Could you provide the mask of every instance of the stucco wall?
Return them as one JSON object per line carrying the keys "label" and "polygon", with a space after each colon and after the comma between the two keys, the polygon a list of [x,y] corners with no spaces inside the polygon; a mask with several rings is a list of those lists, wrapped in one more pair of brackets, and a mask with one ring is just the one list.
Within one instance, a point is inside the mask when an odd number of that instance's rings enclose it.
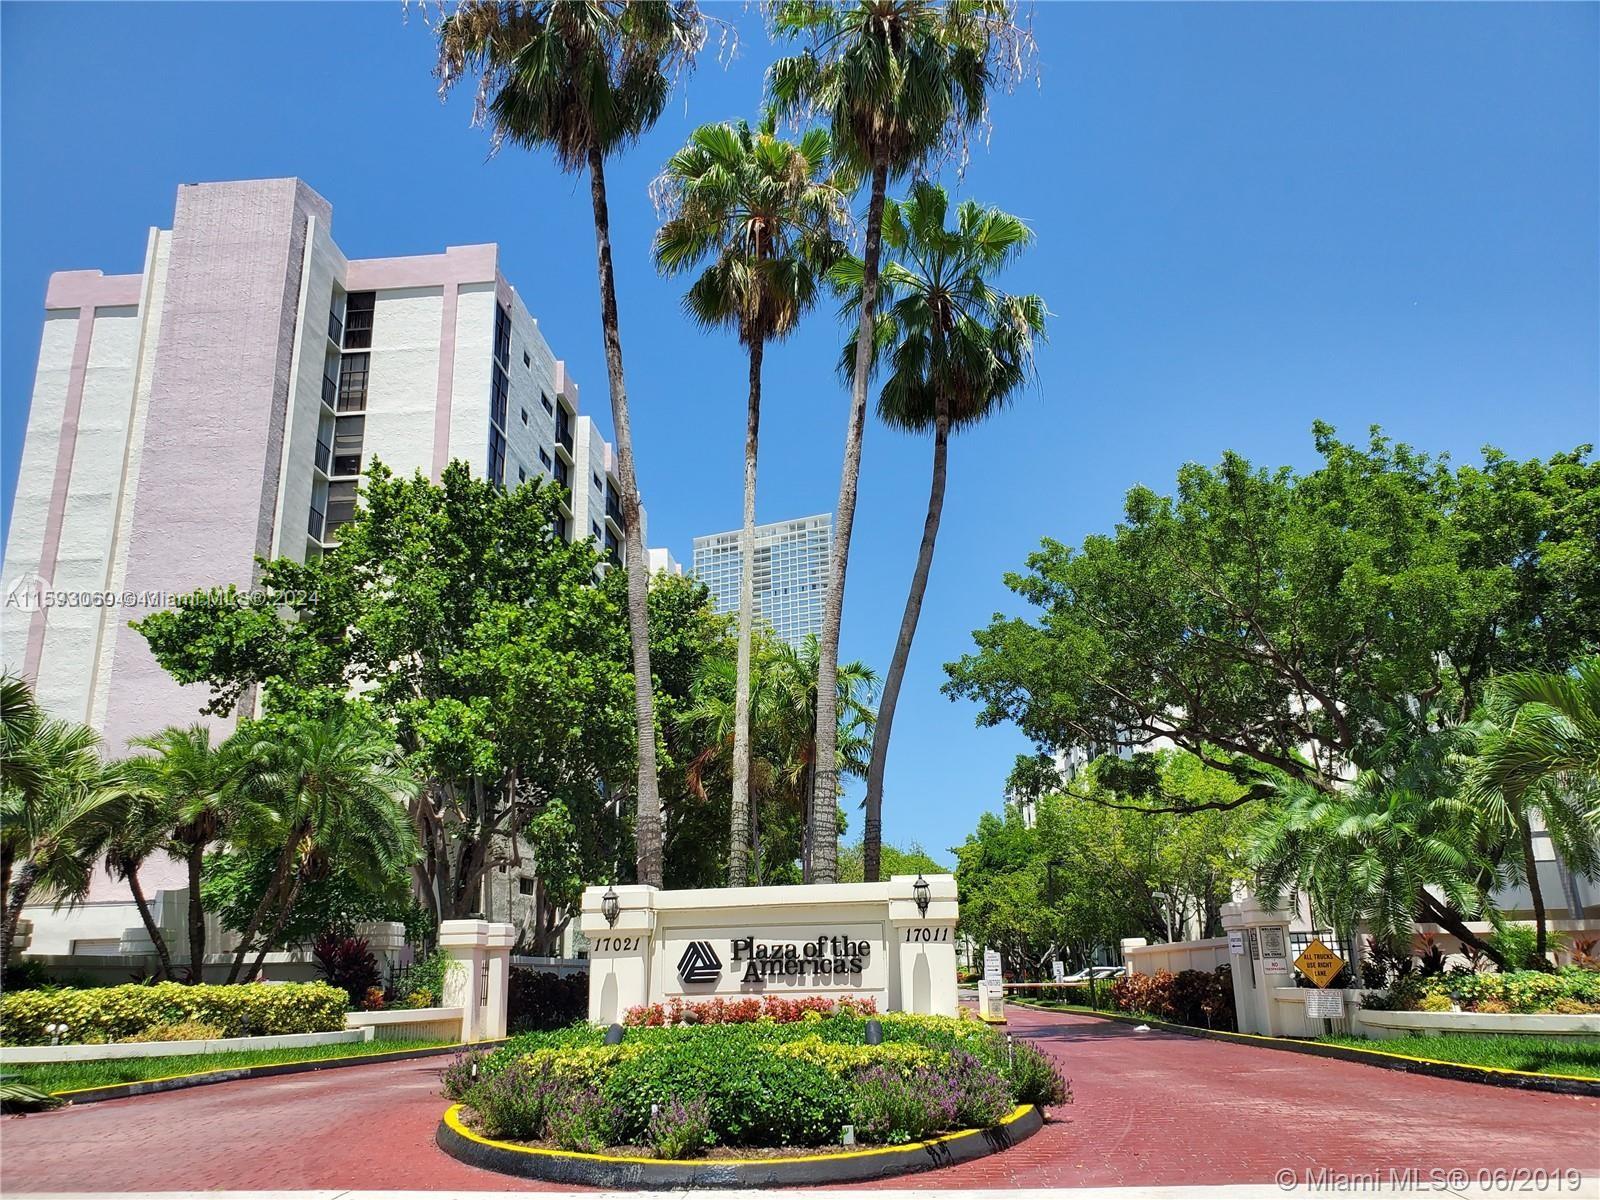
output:
{"label": "stucco wall", "polygon": [[432,468],[444,289],[442,285],[381,290],[376,295],[363,452],[363,470],[375,456],[398,475],[407,476],[418,470],[428,476]]}
{"label": "stucco wall", "polygon": [[447,461],[457,459],[466,460],[474,474],[483,474],[486,468],[489,425],[490,379],[496,294],[494,282],[462,284],[458,289],[456,329]]}

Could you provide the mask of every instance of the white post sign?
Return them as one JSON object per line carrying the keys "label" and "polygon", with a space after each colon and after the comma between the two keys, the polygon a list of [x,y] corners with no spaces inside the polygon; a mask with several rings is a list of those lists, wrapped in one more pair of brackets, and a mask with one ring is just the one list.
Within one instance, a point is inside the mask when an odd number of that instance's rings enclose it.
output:
{"label": "white post sign", "polygon": [[1065,977],[1065,973],[1064,964],[1058,959],[1053,959],[1051,963],[1052,978],[1058,983],[1064,981]]}
{"label": "white post sign", "polygon": [[984,955],[984,981],[988,983],[1003,983],[1002,974],[1001,955],[997,950],[986,949]]}
{"label": "white post sign", "polygon": [[1305,989],[1305,1015],[1309,1018],[1342,1018],[1344,1014],[1342,990]]}
{"label": "white post sign", "polygon": [[1281,926],[1261,926],[1258,935],[1263,974],[1287,976],[1290,972],[1287,950],[1286,929]]}
{"label": "white post sign", "polygon": [[1246,954],[1245,934],[1241,929],[1228,932],[1228,951],[1231,956],[1242,956]]}

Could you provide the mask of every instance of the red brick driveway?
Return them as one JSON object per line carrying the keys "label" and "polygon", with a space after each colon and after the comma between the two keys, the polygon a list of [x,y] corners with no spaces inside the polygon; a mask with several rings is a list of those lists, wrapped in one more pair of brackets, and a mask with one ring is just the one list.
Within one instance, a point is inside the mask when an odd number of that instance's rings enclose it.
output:
{"label": "red brick driveway", "polygon": [[[1600,1174],[1600,1100],[1518,1091],[1407,1075],[1361,1065],[1155,1032],[1140,1034],[1117,1022],[1012,1009],[1011,1031],[1044,1044],[1066,1062],[1078,1103],[1053,1112],[1053,1124],[1001,1156],[896,1181],[898,1186],[990,1188],[1270,1183],[1281,1169],[1358,1173],[1415,1170],[1576,1169],[1589,1176]],[[3,1120],[4,1192],[343,1189],[539,1190],[529,1185],[459,1164],[436,1149],[432,1136],[442,1109],[437,1080],[445,1059],[424,1059],[206,1087]]]}

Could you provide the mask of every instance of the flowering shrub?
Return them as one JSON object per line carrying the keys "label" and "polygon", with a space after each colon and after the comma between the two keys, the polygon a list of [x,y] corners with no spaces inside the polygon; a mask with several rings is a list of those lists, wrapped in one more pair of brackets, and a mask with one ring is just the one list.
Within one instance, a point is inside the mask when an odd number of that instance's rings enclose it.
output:
{"label": "flowering shrub", "polygon": [[1068,1104],[1072,1102],[1071,1086],[1053,1056],[1026,1041],[1017,1041],[1012,1046],[1011,1084],[1015,1102],[1019,1104],[1031,1104],[1042,1107]]}
{"label": "flowering shrub", "polygon": [[1600,971],[1573,965],[1552,973],[1541,971],[1518,971],[1496,974],[1458,968],[1425,979],[1414,976],[1398,979],[1383,996],[1369,997],[1365,1003],[1368,1008],[1422,1011],[1449,1011],[1453,1005],[1466,1012],[1527,1014],[1555,1012],[1577,1014],[1600,1012]]}
{"label": "flowering shrub", "polygon": [[920,1067],[907,1074],[883,1066],[866,1069],[857,1077],[851,1115],[858,1137],[867,1142],[897,1144],[924,1139],[956,1125],[959,1101],[954,1081],[949,1074],[927,1067]]}
{"label": "flowering shrub", "polygon": [[1188,970],[1175,974],[1163,970],[1153,975],[1132,973],[1118,978],[1111,987],[1111,1006],[1119,1011],[1150,1016],[1194,1026],[1233,1030],[1236,1025],[1230,968],[1225,965],[1212,972]]}
{"label": "flowering shrub", "polygon": [[612,1143],[619,1123],[616,1105],[604,1096],[598,1088],[590,1086],[565,1089],[561,1102],[550,1109],[547,1118],[549,1136],[561,1149],[588,1153],[599,1153]]}
{"label": "flowering shrub", "polygon": [[463,1055],[457,1055],[449,1066],[442,1072],[442,1090],[444,1095],[451,1100],[463,1100],[476,1082],[481,1068],[487,1056],[480,1052],[470,1052]]}
{"label": "flowering shrub", "polygon": [[843,997],[837,1000],[819,996],[793,998],[768,996],[763,998],[747,997],[734,1000],[715,998],[705,1001],[687,1001],[677,996],[666,1004],[656,1003],[630,1007],[625,1014],[623,1024],[630,1027],[658,1027],[672,1025],[714,1025],[750,1023],[764,1019],[779,1023],[790,1023],[802,1020],[810,1013],[820,1016],[843,1015],[867,1016],[877,1013],[874,998]]}
{"label": "flowering shrub", "polygon": [[697,1096],[686,1100],[674,1098],[665,1105],[658,1106],[649,1123],[648,1131],[649,1141],[658,1157],[665,1159],[681,1159],[698,1155],[715,1142],[710,1123],[710,1110],[705,1098]]}
{"label": "flowering shrub", "polygon": [[514,1062],[502,1070],[485,1075],[466,1092],[466,1099],[477,1114],[482,1131],[492,1138],[538,1139],[545,1136],[551,1111],[563,1103],[569,1088],[551,1074],[533,1069],[521,1062]]}
{"label": "flowering shrub", "polygon": [[77,1041],[93,1036],[104,1041],[132,1040],[150,1027],[195,1022],[218,1029],[222,1037],[291,1034],[342,1030],[349,999],[344,990],[325,983],[186,986],[173,981],[146,986],[133,984],[105,988],[9,991],[0,1000],[0,1044],[18,1046],[50,1044],[47,1024],[65,1024],[69,1031],[62,1041]]}

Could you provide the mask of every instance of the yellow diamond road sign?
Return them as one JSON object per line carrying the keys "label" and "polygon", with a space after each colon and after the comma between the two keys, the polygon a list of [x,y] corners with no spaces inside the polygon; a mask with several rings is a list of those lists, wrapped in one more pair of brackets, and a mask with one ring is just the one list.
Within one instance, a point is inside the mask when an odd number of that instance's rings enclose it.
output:
{"label": "yellow diamond road sign", "polygon": [[1346,964],[1342,958],[1318,939],[1313,939],[1307,947],[1295,960],[1295,965],[1317,988],[1326,988]]}

